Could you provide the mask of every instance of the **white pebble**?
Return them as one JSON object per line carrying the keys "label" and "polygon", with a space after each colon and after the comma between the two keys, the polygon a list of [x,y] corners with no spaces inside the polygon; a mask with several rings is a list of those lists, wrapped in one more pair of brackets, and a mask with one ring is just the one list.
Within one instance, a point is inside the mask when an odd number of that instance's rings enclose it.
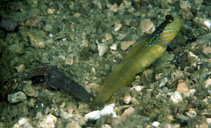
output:
{"label": "white pebble", "polygon": [[211,21],[207,20],[206,21],[205,19],[204,24],[207,28],[211,29]]}
{"label": "white pebble", "polygon": [[177,91],[175,91],[172,95],[171,93],[171,97],[170,97],[173,102],[176,103],[183,101],[182,100],[182,95]]}
{"label": "white pebble", "polygon": [[28,119],[26,118],[21,118],[18,122],[19,125],[27,128],[32,128],[31,124],[30,124]]}
{"label": "white pebble", "polygon": [[169,78],[165,77],[161,80],[161,83],[159,85],[160,88],[166,85],[168,81],[168,79]]}
{"label": "white pebble", "polygon": [[117,50],[117,44],[114,44],[110,46],[110,49],[113,50]]}
{"label": "white pebble", "polygon": [[152,126],[157,127],[161,124],[160,123],[156,121],[155,120],[152,124]]}
{"label": "white pebble", "polygon": [[131,88],[131,90],[135,89],[138,93],[139,92],[145,87],[141,86],[135,86]]}
{"label": "white pebble", "polygon": [[99,43],[97,39],[96,42],[98,46],[98,50],[99,56],[103,56],[107,50],[107,45],[104,43]]}
{"label": "white pebble", "polygon": [[97,110],[89,113],[85,115],[85,118],[90,119],[96,120],[105,115],[107,115],[111,114],[114,118],[117,117],[116,113],[114,112],[114,108],[115,104],[110,104],[106,106],[101,110],[102,111]]}
{"label": "white pebble", "polygon": [[51,34],[50,32],[49,37],[52,38],[53,36],[52,32]]}

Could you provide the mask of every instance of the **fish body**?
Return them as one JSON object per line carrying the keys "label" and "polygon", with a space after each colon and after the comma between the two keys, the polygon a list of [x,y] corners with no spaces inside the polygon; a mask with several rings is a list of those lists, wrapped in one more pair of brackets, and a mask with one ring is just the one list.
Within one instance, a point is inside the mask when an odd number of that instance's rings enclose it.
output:
{"label": "fish body", "polygon": [[170,43],[176,36],[180,29],[182,25],[182,21],[179,17],[173,16],[168,15],[167,17],[166,15],[166,20],[153,32],[151,38],[144,42],[139,44],[131,49],[126,55],[122,62],[118,65],[114,69],[107,78],[95,99],[94,98],[93,104],[99,104],[103,103],[108,100],[111,96],[121,88],[130,84],[131,82],[135,77],[137,73],[141,72],[155,61],[160,57],[161,57],[167,47]]}

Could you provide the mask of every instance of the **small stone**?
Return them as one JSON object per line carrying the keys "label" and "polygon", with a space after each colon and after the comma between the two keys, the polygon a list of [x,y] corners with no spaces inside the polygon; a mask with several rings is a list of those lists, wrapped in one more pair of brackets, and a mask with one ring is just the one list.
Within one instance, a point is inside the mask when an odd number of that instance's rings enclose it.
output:
{"label": "small stone", "polygon": [[70,65],[72,65],[74,63],[74,59],[72,58],[66,58],[65,60],[65,64]]}
{"label": "small stone", "polygon": [[83,47],[88,47],[89,43],[88,40],[83,40],[80,46]]}
{"label": "small stone", "polygon": [[22,64],[16,67],[16,68],[18,72],[23,72],[24,68],[25,70],[25,66],[26,65]]}
{"label": "small stone", "polygon": [[112,128],[110,125],[106,124],[105,124],[100,127],[102,128]]}
{"label": "small stone", "polygon": [[32,27],[36,27],[41,26],[41,18],[39,17],[29,17],[29,19],[27,19],[24,25]]}
{"label": "small stone", "polygon": [[8,97],[8,102],[11,103],[19,103],[24,101],[28,98],[26,96],[23,92],[19,91],[21,92],[17,92],[13,94],[9,94]]}
{"label": "small stone", "polygon": [[183,80],[178,80],[177,90],[176,88],[176,90],[181,93],[185,93],[188,92],[189,89],[188,88],[186,84]]}
{"label": "small stone", "polygon": [[62,109],[61,108],[60,115],[63,119],[68,119],[72,117],[74,115],[71,113],[67,112]]}
{"label": "small stone", "polygon": [[142,21],[141,19],[140,28],[143,33],[152,33],[153,32],[155,28],[154,25],[150,19],[143,19]]}
{"label": "small stone", "polygon": [[126,119],[127,121],[127,117],[128,119],[133,113],[134,115],[135,109],[132,107],[130,107],[126,109],[123,113],[120,118],[121,118],[121,119],[123,123]]}
{"label": "small stone", "polygon": [[55,128],[55,123],[56,125],[57,118],[51,114],[50,114],[46,116],[45,116],[40,119],[41,121],[39,123],[38,127],[43,128]]}
{"label": "small stone", "polygon": [[21,118],[18,122],[19,125],[26,128],[33,128],[31,124],[29,123],[29,119],[25,118]]}
{"label": "small stone", "polygon": [[208,78],[205,82],[205,88],[207,88],[211,87],[211,78]]}
{"label": "small stone", "polygon": [[121,42],[121,49],[125,51],[127,49],[136,42],[134,41],[125,41]]}
{"label": "small stone", "polygon": [[127,93],[124,97],[124,102],[125,104],[129,104],[131,101],[131,96],[128,94]]}
{"label": "small stone", "polygon": [[205,55],[210,54],[211,54],[211,47],[207,46],[209,47],[204,47],[203,46],[202,51]]}
{"label": "small stone", "polygon": [[178,103],[182,101],[183,99],[181,94],[179,93],[181,92],[175,91],[176,92],[172,93],[170,97],[171,99],[174,103]]}
{"label": "small stone", "polygon": [[189,1],[185,0],[180,0],[180,8],[183,9],[190,9],[191,7],[191,5]]}
{"label": "small stone", "polygon": [[116,38],[116,39],[121,40],[122,40],[129,34],[126,32],[121,32],[123,33],[119,33],[117,37]]}
{"label": "small stone", "polygon": [[124,110],[123,114],[119,117],[115,118],[112,122],[112,126],[115,127],[116,127],[120,124],[124,122],[129,118],[130,118],[131,115],[134,114],[135,110],[133,107],[131,107],[127,108],[126,110]]}
{"label": "small stone", "polygon": [[109,10],[113,12],[117,12],[118,10],[118,5],[116,4],[112,5],[111,5],[109,9]]}
{"label": "small stone", "polygon": [[199,57],[192,52],[190,50],[188,53],[188,62],[189,62],[191,66],[196,67],[197,66],[197,62],[199,62]]}
{"label": "small stone", "polygon": [[157,127],[160,125],[160,122],[156,121],[155,120],[152,124],[152,126]]}
{"label": "small stone", "polygon": [[185,97],[193,96],[196,91],[196,89],[191,89],[189,90],[185,93],[183,93]]}
{"label": "small stone", "polygon": [[33,98],[31,98],[28,102],[28,106],[32,108],[36,107],[35,106],[36,100]]}
{"label": "small stone", "polygon": [[55,13],[55,9],[48,9],[47,12],[49,14],[54,14]]}
{"label": "small stone", "polygon": [[189,109],[188,113],[187,111],[186,114],[186,115],[190,117],[191,118],[197,117],[196,116],[197,114],[195,110],[193,109]]}
{"label": "small stone", "polygon": [[114,44],[110,46],[110,49],[113,50],[117,50],[117,44]]}
{"label": "small stone", "polygon": [[81,16],[81,13],[75,13],[74,16],[78,18]]}
{"label": "small stone", "polygon": [[168,78],[166,77],[164,77],[161,81],[159,85],[160,88],[166,85],[168,81]]}
{"label": "small stone", "polygon": [[203,22],[204,26],[205,26],[209,29],[211,30],[211,20],[206,20]]}
{"label": "small stone", "polygon": [[131,100],[132,104],[137,105],[139,104],[139,102],[136,98],[132,97]]}
{"label": "small stone", "polygon": [[104,33],[106,34],[104,36],[107,41],[111,39],[112,39],[112,35],[108,33]]}
{"label": "small stone", "polygon": [[122,24],[120,23],[116,23],[114,26],[114,31],[117,32],[122,28]]}
{"label": "small stone", "polygon": [[37,97],[39,93],[37,89],[34,87],[30,85],[25,85],[23,89],[24,93],[28,96],[35,97]]}
{"label": "small stone", "polygon": [[105,115],[110,115],[111,113],[112,117],[116,118],[117,116],[115,112],[114,113],[114,108],[115,104],[110,104],[105,106],[104,107],[102,110],[97,110],[90,112],[85,115],[85,118],[88,119],[96,120]]}
{"label": "small stone", "polygon": [[209,128],[209,125],[207,123],[204,123],[200,124],[198,128]]}
{"label": "small stone", "polygon": [[133,90],[133,89],[136,90],[138,92],[139,92],[145,87],[141,86],[137,85],[138,86],[134,86],[130,89]]}
{"label": "small stone", "polygon": [[100,43],[97,41],[96,41],[98,48],[98,50],[99,56],[103,56],[107,50],[108,48],[108,46],[104,43]]}
{"label": "small stone", "polygon": [[210,125],[211,125],[211,118],[206,118],[206,122]]}

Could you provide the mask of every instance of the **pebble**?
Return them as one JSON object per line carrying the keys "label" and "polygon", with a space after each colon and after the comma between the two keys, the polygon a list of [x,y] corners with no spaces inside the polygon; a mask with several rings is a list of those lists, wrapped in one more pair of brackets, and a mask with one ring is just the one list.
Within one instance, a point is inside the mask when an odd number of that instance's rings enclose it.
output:
{"label": "pebble", "polygon": [[205,82],[205,88],[207,88],[211,87],[211,78],[208,78]]}
{"label": "pebble", "polygon": [[199,125],[198,128],[209,128],[209,125],[205,123],[203,123]]}
{"label": "pebble", "polygon": [[114,4],[110,6],[109,10],[112,12],[117,12],[118,10],[118,5],[116,4]]}
{"label": "pebble", "polygon": [[195,110],[193,109],[189,109],[188,113],[187,111],[186,114],[187,116],[191,118],[197,117],[196,116],[197,114]]}
{"label": "pebble", "polygon": [[81,16],[81,13],[75,13],[74,16],[78,18]]}
{"label": "pebble", "polygon": [[29,119],[25,118],[21,118],[18,122],[18,124],[24,127],[28,128],[32,128],[32,126],[29,122]]}
{"label": "pebble", "polygon": [[160,88],[166,85],[168,81],[168,78],[166,77],[164,77],[161,81],[159,85]]}
{"label": "pebble", "polygon": [[114,26],[114,31],[117,32],[122,28],[122,24],[120,23],[116,23]]}
{"label": "pebble", "polygon": [[211,118],[206,118],[206,122],[211,125]]}
{"label": "pebble", "polygon": [[206,27],[211,30],[211,20],[206,20],[203,22]]}
{"label": "pebble", "polygon": [[24,68],[25,70],[25,65],[24,64],[20,64],[20,65],[16,67],[16,70],[19,72],[23,72]]}
{"label": "pebble", "polygon": [[25,118],[23,118],[19,119],[19,120],[15,125],[14,123],[13,128],[33,128],[31,124],[29,123],[29,119]]}
{"label": "pebble", "polygon": [[111,39],[112,39],[112,35],[108,33],[104,33],[106,34],[104,36],[107,41]]}
{"label": "pebble", "polygon": [[61,109],[60,113],[60,117],[65,118],[63,119],[68,119],[72,117],[74,115],[71,113],[67,112],[62,109]]}
{"label": "pebble", "polygon": [[99,56],[103,56],[107,50],[108,48],[108,46],[104,43],[99,43],[96,39],[96,44],[97,42]]}
{"label": "pebble", "polygon": [[23,89],[24,92],[27,96],[36,97],[38,96],[39,92],[36,88],[30,85],[25,85]]}
{"label": "pebble", "polygon": [[194,19],[194,23],[195,22],[201,26],[202,26],[203,29],[207,30],[211,30],[211,19],[208,19],[199,17],[195,17]]}
{"label": "pebble", "polygon": [[193,96],[196,91],[196,89],[191,89],[189,90],[185,93],[183,93],[185,97]]}
{"label": "pebble", "polygon": [[180,70],[175,70],[171,72],[171,79],[169,79],[173,82],[172,83],[177,81],[177,80],[185,78],[184,77],[184,73]]}
{"label": "pebble", "polygon": [[11,103],[18,103],[23,102],[28,98],[26,96],[23,92],[19,91],[21,92],[17,92],[13,94],[9,94],[8,97],[8,102]]}
{"label": "pebble", "polygon": [[156,121],[155,120],[152,124],[152,126],[157,127],[160,125],[160,122]]}
{"label": "pebble", "polygon": [[34,98],[30,98],[30,99],[27,104],[29,107],[34,108],[35,106],[36,100]]}
{"label": "pebble", "polygon": [[117,35],[116,39],[121,40],[122,40],[129,34],[126,32],[121,32],[123,33],[118,33],[118,37]]}
{"label": "pebble", "polygon": [[113,50],[117,50],[117,44],[114,44],[110,46],[110,49]]}
{"label": "pebble", "polygon": [[83,40],[80,46],[83,47],[88,47],[89,43],[88,40]]}
{"label": "pebble", "polygon": [[124,51],[128,49],[129,47],[135,43],[135,41],[123,41],[122,43],[121,41],[121,46],[120,46],[123,51],[124,49]]}
{"label": "pebble", "polygon": [[188,88],[186,84],[183,80],[178,80],[177,89],[176,90],[181,93],[185,93],[188,92],[189,89]]}
{"label": "pebble", "polygon": [[49,14],[54,14],[56,10],[54,9],[48,9],[47,12]]}
{"label": "pebble", "polygon": [[39,120],[41,120],[39,123],[38,127],[43,128],[55,128],[56,123],[57,119],[54,115],[50,114],[46,116],[45,116]]}
{"label": "pebble", "polygon": [[29,17],[26,21],[24,25],[26,26],[35,27],[41,26],[41,18],[39,17]]}
{"label": "pebble", "polygon": [[131,102],[131,98],[130,94],[126,94],[124,97],[124,102],[125,104],[129,104]]}
{"label": "pebble", "polygon": [[176,91],[175,92],[171,94],[170,98],[174,103],[178,103],[182,101],[183,99],[181,94],[179,93],[181,92]]}
{"label": "pebble", "polygon": [[211,47],[209,45],[208,47],[204,47],[202,48],[202,52],[206,55],[211,54]]}
{"label": "pebble", "polygon": [[105,124],[100,127],[102,128],[112,128],[110,125],[106,124]]}
{"label": "pebble", "polygon": [[111,104],[104,106],[105,107],[101,110],[97,110],[87,113],[85,116],[86,119],[91,119],[96,120],[105,115],[110,115],[111,114],[114,118],[117,117],[116,113],[114,112],[114,108],[115,104]]}
{"label": "pebble", "polygon": [[145,87],[141,86],[137,85],[138,86],[134,86],[129,90],[133,90],[133,89],[137,91],[138,92],[139,92]]}
{"label": "pebble", "polygon": [[152,33],[155,29],[154,25],[150,19],[143,19],[142,21],[141,19],[140,28],[143,34],[144,33]]}
{"label": "pebble", "polygon": [[118,125],[118,124],[122,123],[128,119],[128,117],[129,119],[131,115],[134,114],[135,110],[133,107],[130,107],[125,110],[124,111],[120,117],[118,117],[112,121],[112,125],[113,127],[117,127]]}
{"label": "pebble", "polygon": [[180,0],[180,8],[184,9],[188,9],[186,8],[190,9],[191,7],[191,5],[189,1],[185,0]]}
{"label": "pebble", "polygon": [[134,115],[135,109],[132,107],[130,107],[126,109],[121,116],[121,120],[124,121],[128,119],[126,118],[129,118],[133,113]]}

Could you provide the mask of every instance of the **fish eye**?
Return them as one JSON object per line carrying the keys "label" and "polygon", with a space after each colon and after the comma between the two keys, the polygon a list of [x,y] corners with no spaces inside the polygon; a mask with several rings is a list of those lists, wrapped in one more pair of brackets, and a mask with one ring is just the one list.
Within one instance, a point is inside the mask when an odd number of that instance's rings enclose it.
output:
{"label": "fish eye", "polygon": [[169,15],[166,15],[166,21],[170,22],[169,23],[173,22],[174,18],[173,20],[173,16]]}

